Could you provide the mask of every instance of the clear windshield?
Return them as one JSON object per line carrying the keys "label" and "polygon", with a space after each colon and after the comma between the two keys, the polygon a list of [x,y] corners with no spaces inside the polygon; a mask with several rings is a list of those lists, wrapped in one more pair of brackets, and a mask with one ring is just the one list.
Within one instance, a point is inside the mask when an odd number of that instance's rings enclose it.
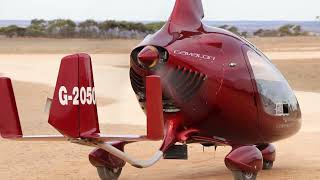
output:
{"label": "clear windshield", "polygon": [[260,55],[252,50],[247,50],[247,56],[252,68],[256,83],[258,92],[259,92],[264,109],[268,114],[276,116],[288,116],[292,112],[298,110],[298,103],[296,98],[291,88],[283,76],[269,60],[265,57]]}

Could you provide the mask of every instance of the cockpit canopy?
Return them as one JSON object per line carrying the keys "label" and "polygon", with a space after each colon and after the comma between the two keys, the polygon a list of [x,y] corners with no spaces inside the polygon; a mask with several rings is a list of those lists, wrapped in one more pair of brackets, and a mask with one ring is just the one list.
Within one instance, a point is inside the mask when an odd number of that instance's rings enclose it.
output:
{"label": "cockpit canopy", "polygon": [[276,67],[272,64],[268,58],[262,54],[260,54],[255,51],[251,49],[246,49],[245,53],[251,65],[252,71],[255,79],[256,85],[264,111],[270,115],[275,116],[289,116],[292,112],[296,112],[298,109],[298,102],[294,94],[292,89],[286,80]]}

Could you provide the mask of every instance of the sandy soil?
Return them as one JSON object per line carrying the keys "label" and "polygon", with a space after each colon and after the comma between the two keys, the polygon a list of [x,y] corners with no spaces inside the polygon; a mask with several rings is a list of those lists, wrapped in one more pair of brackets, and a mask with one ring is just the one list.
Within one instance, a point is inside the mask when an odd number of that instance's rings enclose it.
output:
{"label": "sandy soil", "polygon": [[[259,174],[259,179],[274,180],[272,179],[291,180],[309,179],[314,180],[320,179],[320,154],[318,150],[320,146],[320,123],[319,119],[320,115],[319,107],[320,103],[320,80],[318,76],[320,69],[320,56],[317,44],[319,39],[278,39],[281,46],[275,48],[271,43],[275,39],[256,40],[258,45],[262,45],[274,62],[288,79],[294,89],[301,105],[303,116],[303,126],[301,131],[295,136],[286,140],[275,143],[277,150],[277,158],[274,169],[270,171],[264,171]],[[68,143],[40,142],[14,142],[0,139],[0,179],[6,180],[71,179],[77,180],[82,179],[99,180],[96,171],[90,164],[87,157],[92,148]],[[31,48],[31,52],[20,49],[18,54],[4,51],[0,42],[0,74],[14,78],[13,83],[22,124],[25,134],[57,134],[55,130],[47,124],[47,114],[43,111],[46,98],[51,97],[55,83],[60,60],[66,52],[57,51],[52,54],[47,54],[36,50]],[[94,73],[98,97],[98,108],[102,131],[106,133],[145,134],[145,118],[137,103],[130,86],[128,74],[128,57],[127,50],[120,50],[112,54],[93,54]],[[203,153],[201,145],[189,145],[189,161],[163,160],[153,167],[143,170],[134,168],[128,165],[124,168],[121,179],[203,179],[232,179],[232,176],[224,164],[224,157],[230,151],[230,147],[221,147],[215,152],[213,148],[206,148]],[[127,147],[128,152],[139,158],[147,158],[158,148],[159,142],[133,144]],[[296,41],[296,46],[290,45],[290,49],[282,44],[290,44]],[[299,58],[289,51],[300,52]],[[302,47],[308,47],[308,49],[297,50]],[[261,43],[266,40],[266,44]]]}

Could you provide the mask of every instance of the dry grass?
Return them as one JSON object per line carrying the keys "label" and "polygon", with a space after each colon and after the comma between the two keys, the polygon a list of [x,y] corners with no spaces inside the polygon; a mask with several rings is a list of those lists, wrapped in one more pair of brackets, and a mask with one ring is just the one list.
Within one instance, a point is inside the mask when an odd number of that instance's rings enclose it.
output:
{"label": "dry grass", "polygon": [[275,52],[284,51],[320,51],[320,37],[271,37],[267,37],[265,38],[250,38],[249,40],[259,48],[264,51],[277,51]]}
{"label": "dry grass", "polygon": [[[129,53],[134,47],[138,45],[141,40],[132,40],[114,39],[110,40],[84,39],[58,39],[36,38],[5,38],[1,37],[0,40],[0,54],[68,54],[78,52],[86,52],[91,54],[114,53]],[[283,37],[279,38],[278,37],[274,38],[252,38],[248,39],[258,47],[264,51],[320,51],[320,37]]]}
{"label": "dry grass", "polygon": [[114,39],[110,40],[82,39],[58,39],[36,38],[0,38],[0,54],[70,54],[80,52],[85,52],[91,54],[114,53],[129,53],[133,47],[135,47],[141,40],[124,40]]}

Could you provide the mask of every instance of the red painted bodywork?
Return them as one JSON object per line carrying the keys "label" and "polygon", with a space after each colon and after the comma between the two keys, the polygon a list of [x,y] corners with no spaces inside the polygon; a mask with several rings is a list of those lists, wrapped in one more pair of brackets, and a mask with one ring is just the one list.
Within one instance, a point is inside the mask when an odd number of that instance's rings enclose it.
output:
{"label": "red painted bodywork", "polygon": [[[49,123],[65,136],[73,138],[103,138],[107,135],[100,134],[98,119],[97,108],[95,103],[87,104],[89,103],[81,103],[81,89],[83,88],[87,90],[88,87],[94,90],[94,84],[91,60],[90,56],[86,54],[77,54],[69,56],[62,59],[51,108],[49,118]],[[147,114],[147,134],[144,138],[151,140],[162,140],[164,135],[163,127],[164,125],[162,109],[162,99],[161,97],[162,93],[161,82],[159,77],[155,75],[146,78],[147,90],[146,88],[148,102],[146,100]],[[65,87],[64,95],[68,96],[68,101],[67,105],[61,104],[60,99],[61,94],[59,94],[61,87]],[[79,95],[73,92],[74,88],[79,88]],[[78,96],[78,104],[74,104],[74,99]],[[85,99],[87,100],[89,94],[85,92]],[[95,95],[93,92],[92,96],[95,100]]]}
{"label": "red painted bodywork", "polygon": [[160,149],[163,153],[164,152],[167,150],[178,141],[178,132],[181,131],[181,125],[182,121],[180,113],[176,113],[172,114],[165,114],[165,132],[165,136],[163,140],[163,143]]}
{"label": "red painted bodywork", "polygon": [[[75,55],[68,56],[62,59],[58,77],[56,85],[53,99],[49,117],[49,123],[65,136],[75,138],[91,136],[92,134],[96,134],[100,132],[99,128],[97,110],[96,104],[82,104],[74,105],[72,100],[76,97],[72,90],[77,86],[80,90],[82,86],[85,88],[89,87],[93,88],[94,86],[92,68],[90,56],[83,54],[77,54]],[[67,95],[72,97],[72,99],[68,101],[68,105],[62,106],[59,100],[59,90],[62,86],[66,87]],[[80,98],[80,91],[79,96]]]}
{"label": "red painted bodywork", "polygon": [[[269,143],[286,138],[298,132],[301,126],[301,113],[298,103],[296,102],[297,109],[291,109],[289,116],[272,116],[263,111],[263,107],[252,68],[247,56],[244,51],[249,49],[262,56],[264,55],[248,41],[227,31],[217,28],[208,27],[201,22],[203,15],[201,1],[185,0],[186,1],[178,0],[171,16],[169,20],[160,31],[147,37],[131,54],[131,71],[134,71],[135,76],[140,76],[143,82],[144,77],[154,74],[160,75],[162,81],[164,94],[163,99],[168,98],[173,100],[175,105],[180,111],[179,115],[182,120],[181,125],[182,129],[196,129],[199,131],[197,136],[210,138],[217,137],[233,144],[256,144]],[[154,68],[146,68],[139,65],[137,54],[146,46],[156,46],[158,50],[166,54],[162,58],[166,60],[160,63]],[[191,99],[187,91],[187,100],[180,97],[179,88],[186,91],[198,85],[192,76],[199,77],[201,85],[198,89],[193,91]],[[145,109],[143,98],[143,91],[137,93],[137,87],[133,87],[136,93],[143,109]],[[131,77],[133,85],[135,78]],[[177,76],[179,73],[185,75]]]}
{"label": "red painted bodywork", "polygon": [[158,76],[149,76],[146,80],[147,87],[151,87],[146,89],[146,95],[147,103],[146,101],[147,115],[147,138],[151,140],[162,140],[164,135],[163,129],[164,129],[162,106],[162,97],[161,99],[162,91],[160,79]]}
{"label": "red painted bodywork", "polygon": [[263,161],[263,157],[260,151],[254,146],[244,146],[234,149],[227,155],[225,159],[225,163],[228,168],[229,169],[233,171],[255,172],[262,170]]}
{"label": "red painted bodywork", "polygon": [[270,144],[263,144],[265,145],[260,145],[256,147],[261,151],[263,158],[263,160],[267,161],[274,162],[276,158],[276,149],[274,145]]}
{"label": "red painted bodywork", "polygon": [[0,121],[0,128],[1,136],[4,138],[18,138],[22,137],[22,133],[18,112],[14,95],[11,80],[8,78],[2,78],[1,76],[0,81],[0,116],[1,114]]}

